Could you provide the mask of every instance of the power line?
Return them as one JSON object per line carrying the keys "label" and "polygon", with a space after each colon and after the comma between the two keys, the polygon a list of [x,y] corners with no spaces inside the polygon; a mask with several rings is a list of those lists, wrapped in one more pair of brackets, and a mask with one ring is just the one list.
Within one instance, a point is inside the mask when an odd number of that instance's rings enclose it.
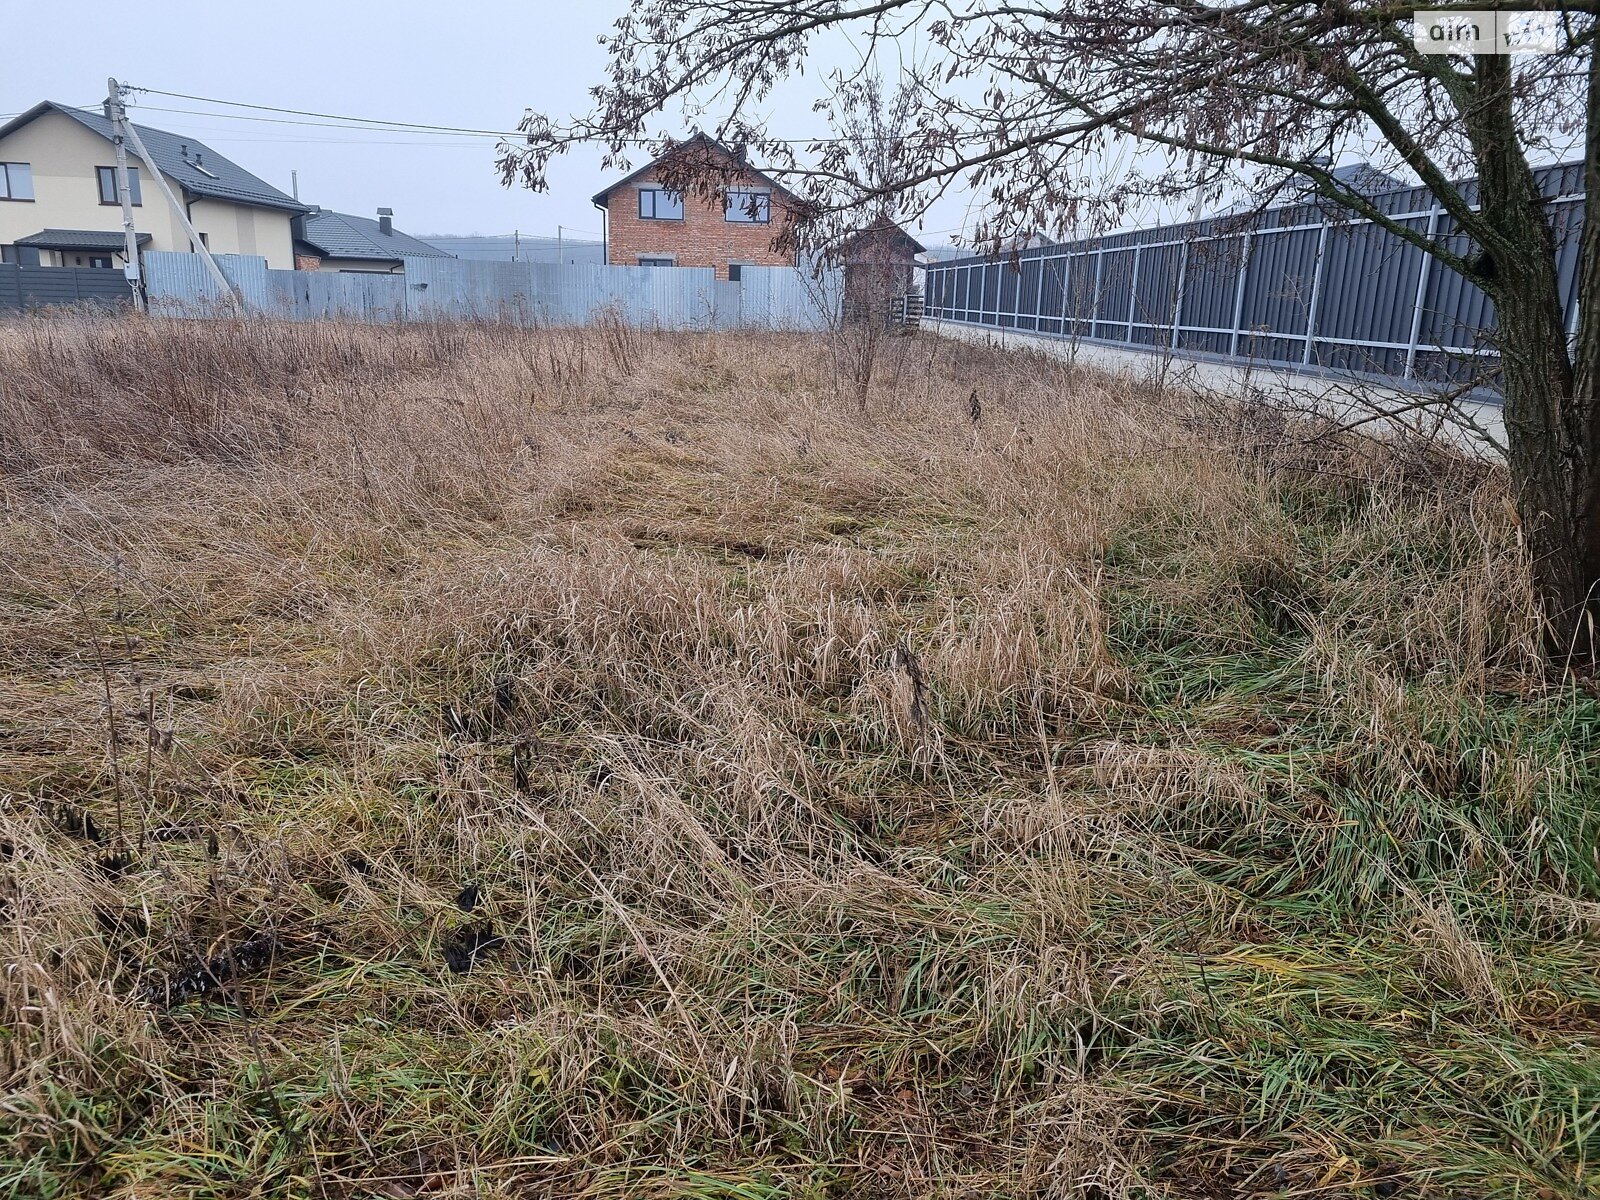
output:
{"label": "power line", "polygon": [[[136,88],[140,92],[219,105],[251,109],[255,111],[284,113],[293,116],[323,118],[317,121],[290,120],[270,117],[251,117],[240,114],[208,112],[143,105],[146,110],[269,123],[352,129],[368,126],[390,132],[414,131],[420,135],[434,133],[461,135],[501,137],[526,137],[526,132],[482,129],[424,124],[374,118],[356,117],[232,101],[160,91],[156,89]],[[353,124],[327,125],[328,121],[348,122]]]}
{"label": "power line", "polygon": [[[254,112],[285,114],[275,117],[141,105],[143,111],[170,113],[216,119],[362,132],[389,133],[420,138],[449,136],[464,137],[525,138],[527,132],[494,130],[353,116],[228,100],[151,88],[132,86],[129,90],[146,94],[221,106],[248,109]],[[427,146],[429,141],[331,139],[281,139],[286,142],[315,140],[331,144],[353,144]],[[856,139],[836,137],[770,138],[765,140],[792,145],[834,144],[852,142]],[[966,233],[963,228],[920,232],[927,237]],[[470,142],[432,142],[443,148],[474,148]],[[625,145],[652,145],[651,138],[624,139]]]}
{"label": "power line", "polygon": [[[527,138],[526,130],[495,130],[352,116],[227,100],[134,86],[130,90],[142,93],[229,107],[284,114],[288,117],[318,118],[318,120],[290,120],[285,117],[253,117],[240,114],[141,105],[144,111],[176,113],[222,119],[343,129],[371,128],[378,131],[504,138]],[[860,139],[834,136],[819,136],[806,138],[768,137],[765,141],[800,146],[831,144],[852,144]],[[643,146],[654,145],[655,138],[624,138],[622,144]],[[590,137],[590,142],[607,140]],[[331,125],[326,122],[345,122]]]}

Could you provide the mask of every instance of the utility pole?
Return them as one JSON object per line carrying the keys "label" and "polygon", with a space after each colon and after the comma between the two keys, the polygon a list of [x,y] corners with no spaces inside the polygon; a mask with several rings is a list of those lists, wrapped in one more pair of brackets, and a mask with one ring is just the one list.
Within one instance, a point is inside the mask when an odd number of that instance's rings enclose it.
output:
{"label": "utility pole", "polygon": [[114,171],[122,214],[125,260],[124,274],[131,289],[135,306],[141,312],[146,311],[146,300],[143,287],[137,235],[135,226],[125,144],[121,129],[126,120],[119,86],[115,79],[108,79],[108,92],[106,112],[113,125],[113,139],[115,154],[115,166]]}
{"label": "utility pole", "polygon": [[562,249],[562,226],[558,223],[558,236],[557,240],[558,244],[557,265],[563,265],[564,259]]}
{"label": "utility pole", "polygon": [[230,301],[237,298],[237,293],[227,279],[190,220],[187,212],[148,153],[136,128],[127,118],[125,109],[121,102],[121,87],[114,78],[107,81],[110,93],[116,100],[114,112],[107,112],[114,125],[114,134],[119,134],[130,142],[136,154],[144,164],[149,175],[158,186],[187,235],[194,251],[200,254],[211,276],[225,297]]}
{"label": "utility pole", "polygon": [[513,262],[520,261],[520,230],[514,230],[513,238],[514,236]]}

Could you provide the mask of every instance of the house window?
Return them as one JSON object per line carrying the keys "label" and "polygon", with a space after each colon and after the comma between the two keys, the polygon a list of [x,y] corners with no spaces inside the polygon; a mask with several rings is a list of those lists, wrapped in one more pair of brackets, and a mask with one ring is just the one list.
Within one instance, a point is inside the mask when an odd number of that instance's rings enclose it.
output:
{"label": "house window", "polygon": [[684,215],[683,198],[682,193],[674,193],[661,188],[640,188],[639,193],[639,215],[641,219],[668,220],[682,220]]}
{"label": "house window", "polygon": [[742,264],[738,263],[728,263],[728,280],[731,282],[742,282]]}
{"label": "house window", "polygon": [[640,256],[637,263],[641,266],[654,267],[671,267],[675,265],[675,259],[669,256]]}
{"label": "house window", "polygon": [[15,264],[17,260],[16,246],[7,244],[9,245],[0,245],[0,264]]}
{"label": "house window", "polygon": [[[115,205],[120,204],[116,178],[116,172],[114,167],[96,167],[99,187],[100,203],[104,205]],[[128,171],[130,196],[132,205],[141,206],[142,200],[138,167],[129,167]]]}
{"label": "house window", "polygon": [[725,195],[725,220],[729,222],[766,224],[770,222],[770,193],[763,190],[741,189],[730,189]]}
{"label": "house window", "polygon": [[103,256],[95,255],[88,258],[87,265],[92,268],[110,269],[113,264],[112,256],[107,255]]}
{"label": "house window", "polygon": [[34,197],[33,183],[30,163],[0,162],[0,200],[32,201]]}

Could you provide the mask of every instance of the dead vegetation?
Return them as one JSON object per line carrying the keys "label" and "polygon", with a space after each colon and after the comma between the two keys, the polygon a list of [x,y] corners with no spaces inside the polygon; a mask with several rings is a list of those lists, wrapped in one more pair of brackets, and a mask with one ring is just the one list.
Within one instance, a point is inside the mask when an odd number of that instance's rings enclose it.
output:
{"label": "dead vegetation", "polygon": [[837,394],[828,353],[803,338],[417,327],[42,320],[0,329],[0,1071],[0,1195],[1060,1197],[1315,1195],[1588,1196],[1599,1143],[1595,701],[1547,676],[1501,478],[1478,465],[1324,436],[1313,456],[1294,425],[1205,410],[1062,365],[926,339],[899,340],[866,399]]}

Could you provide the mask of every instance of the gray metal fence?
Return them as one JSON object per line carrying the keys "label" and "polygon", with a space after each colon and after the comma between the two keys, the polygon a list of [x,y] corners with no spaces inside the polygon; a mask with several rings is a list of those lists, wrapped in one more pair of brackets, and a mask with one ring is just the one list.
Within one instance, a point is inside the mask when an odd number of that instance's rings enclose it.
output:
{"label": "gray metal fence", "polygon": [[[718,281],[712,269],[479,261],[430,258],[406,258],[402,275],[269,270],[262,257],[222,255],[217,262],[247,310],[290,320],[346,319],[386,323],[413,320],[490,320],[532,325],[585,325],[609,314],[632,325],[672,329],[720,329],[753,328],[802,331],[824,328],[837,308],[841,289],[838,272],[816,274],[789,267],[744,267],[741,282]],[[155,251],[142,257],[152,311],[174,315],[205,315],[228,301],[197,255]]]}
{"label": "gray metal fence", "polygon": [[[973,257],[929,265],[926,277],[926,312],[930,318],[1225,360],[1245,360],[1304,370],[1346,372],[1409,382],[1457,381],[1481,377],[1495,365],[1493,306],[1481,290],[1376,223],[1300,203],[1245,218],[1226,217],[1028,249],[1006,258]],[[1583,196],[1582,163],[1540,169],[1539,178],[1558,248],[1558,270],[1570,329],[1576,330],[1578,248]],[[1476,252],[1425,188],[1410,188],[1375,197],[1378,209],[1408,227],[1443,239],[1457,252]],[[1469,181],[1462,189],[1473,204],[1477,188]]]}
{"label": "gray metal fence", "polygon": [[22,310],[89,303],[108,308],[131,304],[132,294],[128,282],[119,270],[100,268],[70,268],[0,264],[0,310]]}

